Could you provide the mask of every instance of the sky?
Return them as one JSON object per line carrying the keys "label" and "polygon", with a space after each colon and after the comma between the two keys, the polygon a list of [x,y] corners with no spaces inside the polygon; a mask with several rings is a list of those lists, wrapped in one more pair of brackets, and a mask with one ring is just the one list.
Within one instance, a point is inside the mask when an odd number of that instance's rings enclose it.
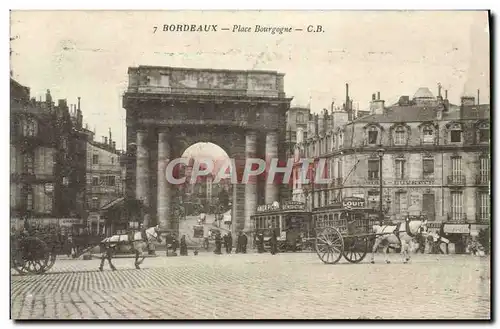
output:
{"label": "sky", "polygon": [[[181,11],[12,11],[11,16],[11,68],[14,78],[31,89],[32,96],[39,98],[49,88],[54,99],[67,99],[69,104],[75,104],[80,95],[84,120],[99,140],[111,130],[119,148],[125,147],[125,111],[122,107],[122,96],[128,84],[127,68],[131,66],[149,65],[202,68],[274,70],[285,74],[285,91],[288,97],[293,97],[292,106],[311,106],[312,112],[319,112],[333,101],[340,106],[345,98],[345,83],[349,83],[350,97],[361,110],[368,108],[371,95],[379,91],[388,104],[396,102],[401,95],[412,96],[419,87],[428,87],[436,96],[438,82],[447,90],[450,101],[456,105],[463,94],[475,96],[480,88],[481,103],[489,102],[490,88],[489,73],[489,33],[487,12],[471,11],[420,11],[416,12],[352,11],[249,11],[245,12]],[[180,32],[161,32],[162,24],[218,24],[219,28],[234,25],[291,26],[305,31],[281,34],[216,32],[212,33]],[[324,33],[305,33],[307,25],[322,25]],[[153,26],[159,27],[153,34]]]}

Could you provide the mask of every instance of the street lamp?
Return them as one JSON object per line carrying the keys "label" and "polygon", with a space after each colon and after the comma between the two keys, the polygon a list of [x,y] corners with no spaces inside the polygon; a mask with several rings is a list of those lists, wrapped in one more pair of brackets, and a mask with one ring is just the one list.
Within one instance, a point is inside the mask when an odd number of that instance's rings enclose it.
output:
{"label": "street lamp", "polygon": [[379,219],[381,224],[383,223],[384,219],[384,215],[382,199],[383,195],[383,183],[382,170],[383,158],[385,151],[383,148],[381,148],[377,150],[377,154],[379,158]]}

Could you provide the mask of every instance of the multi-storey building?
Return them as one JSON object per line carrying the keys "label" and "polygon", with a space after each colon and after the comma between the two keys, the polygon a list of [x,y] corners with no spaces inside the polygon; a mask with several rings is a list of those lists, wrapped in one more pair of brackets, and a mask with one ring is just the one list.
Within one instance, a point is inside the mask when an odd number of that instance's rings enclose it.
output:
{"label": "multi-storey building", "polygon": [[58,220],[60,224],[72,224],[71,219],[81,219],[85,217],[84,197],[85,183],[85,146],[86,136],[81,132],[82,122],[82,113],[80,107],[80,99],[78,99],[78,106],[71,104],[71,111],[68,107],[66,100],[59,100],[56,107],[48,89],[45,101],[38,101],[30,96],[30,89],[11,79],[11,140],[10,144],[11,162],[10,168],[11,178],[11,216],[13,224],[19,227],[25,219],[34,221],[38,219],[46,221],[51,219]]}
{"label": "multi-storey building", "polygon": [[89,137],[87,144],[86,181],[86,195],[87,207],[90,211],[90,215],[89,219],[92,231],[99,232],[104,232],[105,226],[104,219],[100,218],[99,212],[101,208],[111,203],[124,196],[124,189],[122,181],[123,171],[120,159],[122,153],[116,149],[116,142],[112,140],[112,135],[110,130],[109,137],[103,137],[101,142],[94,140],[94,134],[87,130]]}
{"label": "multi-storey building", "polygon": [[349,196],[364,198],[369,206],[378,209],[382,199],[382,211],[394,220],[401,219],[406,213],[425,214],[436,228],[442,223],[489,223],[490,217],[490,104],[476,104],[475,97],[461,97],[461,105],[452,105],[447,98],[447,91],[443,99],[440,86],[435,98],[428,88],[420,88],[413,97],[402,96],[397,104],[386,107],[380,96],[373,95],[369,115],[350,121],[346,111],[333,112],[330,132],[319,128],[317,121],[311,121],[307,140],[298,143],[296,147],[296,157],[324,159],[329,183],[303,187],[298,180],[294,179],[294,200],[305,201],[314,207],[320,207]]}

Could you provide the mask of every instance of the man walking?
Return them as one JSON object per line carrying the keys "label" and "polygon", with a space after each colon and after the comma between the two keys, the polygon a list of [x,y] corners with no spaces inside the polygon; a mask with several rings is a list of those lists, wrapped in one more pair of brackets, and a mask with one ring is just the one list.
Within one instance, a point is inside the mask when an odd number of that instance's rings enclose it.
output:
{"label": "man walking", "polygon": [[226,235],[226,252],[229,254],[231,254],[232,250],[232,236],[230,232],[229,231]]}

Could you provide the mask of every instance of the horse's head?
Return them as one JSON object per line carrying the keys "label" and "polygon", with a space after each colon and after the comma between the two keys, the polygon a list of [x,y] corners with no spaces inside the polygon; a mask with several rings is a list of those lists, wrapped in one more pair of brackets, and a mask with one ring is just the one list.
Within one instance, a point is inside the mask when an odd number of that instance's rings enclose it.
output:
{"label": "horse's head", "polygon": [[146,230],[148,236],[156,240],[156,242],[161,243],[162,241],[160,234],[159,226],[157,225],[158,226],[150,227],[150,228]]}

